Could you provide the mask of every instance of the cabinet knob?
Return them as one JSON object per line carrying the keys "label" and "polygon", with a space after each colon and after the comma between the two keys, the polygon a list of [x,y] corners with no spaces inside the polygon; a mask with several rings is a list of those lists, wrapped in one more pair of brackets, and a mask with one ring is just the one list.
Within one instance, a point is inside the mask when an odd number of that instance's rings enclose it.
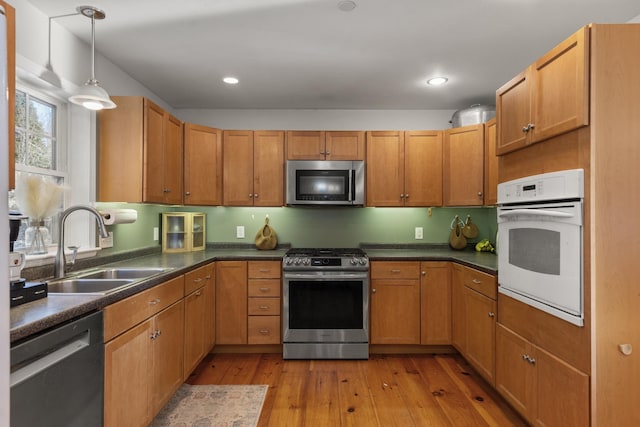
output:
{"label": "cabinet knob", "polygon": [[253,194],[251,193],[249,194],[248,195],[249,198],[253,198]]}
{"label": "cabinet knob", "polygon": [[483,193],[480,191],[477,193],[478,197],[482,197]]}
{"label": "cabinet knob", "polygon": [[404,194],[400,194],[400,198],[403,199],[404,199],[405,195]]}
{"label": "cabinet knob", "polygon": [[628,356],[632,354],[632,345],[630,344],[622,344],[618,345],[619,350],[623,355]]}
{"label": "cabinet knob", "polygon": [[422,276],[426,276],[426,271],[422,271],[421,274]]}
{"label": "cabinet knob", "polygon": [[525,133],[527,133],[529,130],[528,126],[523,126],[522,128],[522,132]]}
{"label": "cabinet knob", "polygon": [[190,192],[188,191],[184,193],[186,194],[184,195],[189,196],[190,194]]}
{"label": "cabinet knob", "polygon": [[164,193],[169,193],[170,191],[170,189],[166,188],[164,189],[163,190]]}
{"label": "cabinet knob", "polygon": [[488,317],[492,318],[495,317],[495,313],[493,312],[489,312],[488,315]]}
{"label": "cabinet knob", "polygon": [[259,197],[257,193],[254,193],[253,196],[254,198],[258,198]]}
{"label": "cabinet knob", "polygon": [[330,155],[331,154],[330,151],[326,151],[325,153],[326,155]]}
{"label": "cabinet knob", "polygon": [[372,290],[372,293],[376,293],[376,289],[374,287]]}
{"label": "cabinet knob", "polygon": [[409,198],[409,194],[408,193],[403,196],[407,199]]}

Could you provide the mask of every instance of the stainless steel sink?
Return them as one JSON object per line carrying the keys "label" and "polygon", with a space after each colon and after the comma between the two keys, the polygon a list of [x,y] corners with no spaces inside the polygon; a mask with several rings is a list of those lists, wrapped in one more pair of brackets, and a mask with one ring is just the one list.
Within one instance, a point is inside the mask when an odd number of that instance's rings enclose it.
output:
{"label": "stainless steel sink", "polygon": [[84,279],[140,279],[150,277],[168,270],[161,268],[109,268],[87,274],[82,274],[77,277]]}
{"label": "stainless steel sink", "polygon": [[105,295],[116,291],[129,285],[135,281],[132,279],[96,279],[75,278],[71,279],[62,279],[48,283],[48,294],[68,294],[99,295]]}
{"label": "stainless steel sink", "polygon": [[48,294],[84,295],[106,295],[115,292],[142,280],[170,270],[169,268],[105,268],[107,269],[94,270],[84,273],[81,272],[73,277],[54,280],[48,283]]}

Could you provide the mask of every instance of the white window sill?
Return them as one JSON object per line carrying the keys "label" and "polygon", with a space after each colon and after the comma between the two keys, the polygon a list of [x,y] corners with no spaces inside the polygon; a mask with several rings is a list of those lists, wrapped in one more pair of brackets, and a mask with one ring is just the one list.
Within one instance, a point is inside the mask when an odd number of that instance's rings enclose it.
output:
{"label": "white window sill", "polygon": [[[25,268],[31,267],[35,267],[53,264],[54,263],[57,250],[57,246],[49,246],[47,254],[31,255],[27,255],[26,258]],[[76,260],[93,257],[102,249],[98,247],[93,248],[82,248],[78,249]],[[68,261],[74,252],[69,250],[65,250],[65,253]]]}

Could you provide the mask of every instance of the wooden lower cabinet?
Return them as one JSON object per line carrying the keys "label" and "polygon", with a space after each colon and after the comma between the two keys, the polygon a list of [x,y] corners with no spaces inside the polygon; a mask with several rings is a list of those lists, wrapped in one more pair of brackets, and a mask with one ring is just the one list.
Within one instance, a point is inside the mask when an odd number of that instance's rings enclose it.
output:
{"label": "wooden lower cabinet", "polygon": [[518,411],[534,425],[550,427],[561,426],[589,427],[589,379],[588,375],[574,368],[563,361],[533,344],[501,324],[496,325],[496,377],[495,386],[499,393]]}
{"label": "wooden lower cabinet", "polygon": [[250,344],[281,344],[280,322],[281,302],[281,261],[218,261],[216,268],[216,344],[227,345]]}
{"label": "wooden lower cabinet", "polygon": [[184,348],[184,380],[187,378],[213,346],[214,328],[214,303],[213,286],[215,265],[212,263],[194,270],[185,275],[185,325],[184,335],[185,339]]}
{"label": "wooden lower cabinet", "polygon": [[370,340],[371,344],[420,344],[420,326],[421,320],[420,297],[420,262],[408,262],[382,261],[371,263],[371,296],[370,300],[371,312],[371,323]]}
{"label": "wooden lower cabinet", "polygon": [[174,393],[183,381],[183,346],[184,302],[180,300],[147,320],[134,327],[105,344],[105,403],[104,420],[105,426],[147,426],[156,414]]}
{"label": "wooden lower cabinet", "polygon": [[474,367],[489,383],[493,385],[495,380],[495,330],[497,305],[496,301],[472,289],[465,287],[464,292],[465,313],[466,321],[466,334],[465,357]]}
{"label": "wooden lower cabinet", "polygon": [[434,262],[421,262],[421,283],[420,298],[421,320],[421,338],[420,343],[430,345],[446,345],[451,344],[452,335],[451,334],[452,329],[451,310],[451,267],[449,262]]}

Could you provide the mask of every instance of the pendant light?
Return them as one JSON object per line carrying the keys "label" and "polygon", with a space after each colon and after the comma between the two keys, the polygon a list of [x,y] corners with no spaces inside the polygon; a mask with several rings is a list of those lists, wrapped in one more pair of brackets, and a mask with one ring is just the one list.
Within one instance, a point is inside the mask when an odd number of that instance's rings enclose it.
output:
{"label": "pendant light", "polygon": [[106,90],[99,86],[99,82],[95,78],[95,19],[101,20],[105,18],[105,12],[93,6],[80,6],[76,8],[79,13],[91,19],[92,28],[91,53],[91,76],[87,82],[77,90],[75,94],[69,97],[69,101],[75,104],[80,105],[91,110],[112,109],[117,106],[110,98]]}

